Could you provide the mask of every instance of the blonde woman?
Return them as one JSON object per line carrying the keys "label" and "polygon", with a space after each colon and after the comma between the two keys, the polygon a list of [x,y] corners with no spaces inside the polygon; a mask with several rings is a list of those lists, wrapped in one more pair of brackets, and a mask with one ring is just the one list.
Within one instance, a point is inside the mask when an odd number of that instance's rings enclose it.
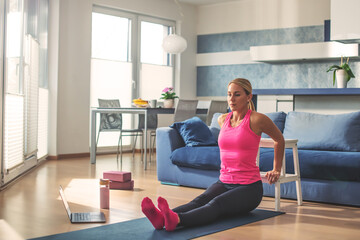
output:
{"label": "blonde woman", "polygon": [[279,179],[284,151],[284,139],[282,133],[276,126],[266,115],[256,112],[252,100],[252,88],[251,84],[247,79],[241,78],[233,79],[228,85],[227,99],[231,112],[220,116],[218,121],[221,128],[218,141],[219,142],[221,165],[219,180],[213,184],[203,193],[187,204],[171,209],[170,209],[166,200],[159,196],[157,209],[149,198],[144,198],[142,202],[142,211],[150,221],[156,229],[162,229],[164,226],[167,231],[173,231],[178,225],[183,226],[193,226],[205,224],[212,222],[219,218],[243,214],[254,210],[260,203],[262,199],[263,191],[259,168],[256,165],[256,158],[258,151],[261,135],[263,132],[269,135],[274,141],[274,168],[265,174],[270,184],[274,183]]}

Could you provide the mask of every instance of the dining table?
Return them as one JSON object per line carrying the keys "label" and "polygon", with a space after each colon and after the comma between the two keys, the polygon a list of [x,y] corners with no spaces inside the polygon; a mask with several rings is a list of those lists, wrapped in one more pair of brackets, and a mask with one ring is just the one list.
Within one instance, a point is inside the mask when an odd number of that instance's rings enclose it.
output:
{"label": "dining table", "polygon": [[[148,144],[147,135],[147,118],[148,114],[174,114],[176,108],[165,108],[159,107],[155,108],[145,107],[147,108],[133,107],[108,108],[94,107],[91,110],[91,127],[90,132],[91,130],[90,153],[90,160],[91,164],[96,164],[96,114],[106,113],[113,114],[111,113],[132,114],[144,114],[144,139],[145,137],[144,146],[144,170],[148,169],[147,168],[147,148]],[[198,108],[195,114],[207,114],[207,109],[203,108]]]}

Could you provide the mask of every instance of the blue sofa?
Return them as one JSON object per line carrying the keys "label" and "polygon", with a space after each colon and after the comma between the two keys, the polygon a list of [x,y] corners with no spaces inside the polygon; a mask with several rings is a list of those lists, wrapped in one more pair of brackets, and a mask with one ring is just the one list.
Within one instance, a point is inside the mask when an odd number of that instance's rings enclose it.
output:
{"label": "blue sofa", "polygon": [[[281,112],[267,114],[283,133],[285,138],[298,139],[299,159],[303,200],[355,206],[360,206],[360,112],[356,112],[347,114],[329,115],[316,114],[303,112],[290,112],[286,114]],[[157,128],[157,172],[158,180],[165,184],[170,184],[201,188],[205,188],[217,181],[219,176],[220,160],[219,148],[215,145],[205,146],[194,146],[190,147],[185,145],[184,138],[176,129],[168,127]],[[272,169],[273,159],[273,149],[260,149],[260,171],[267,171]],[[294,182],[281,184],[281,198],[296,199],[296,188]],[[287,172],[293,172],[293,162],[291,149],[285,150]],[[216,140],[220,130],[216,120],[219,114],[215,114],[211,126],[208,127]],[[264,196],[274,196],[274,186],[263,182]],[[268,137],[264,133],[262,137]]]}

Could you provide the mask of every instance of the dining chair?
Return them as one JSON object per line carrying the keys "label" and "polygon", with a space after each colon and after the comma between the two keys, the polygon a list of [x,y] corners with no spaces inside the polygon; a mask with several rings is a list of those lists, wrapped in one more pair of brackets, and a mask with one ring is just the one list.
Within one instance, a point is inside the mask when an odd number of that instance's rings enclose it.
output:
{"label": "dining chair", "polygon": [[[158,125],[158,115],[156,114],[148,114],[147,117],[147,129],[149,132],[149,140],[150,154],[149,162],[151,162],[151,158],[154,151],[155,145],[156,134],[156,130]],[[143,114],[139,114],[139,122],[138,129],[142,129],[144,135],[145,127],[145,115]],[[147,149],[144,149],[144,151],[147,151]]]}
{"label": "dining chair", "polygon": [[174,117],[174,122],[178,122],[183,121],[190,118],[194,117],[196,114],[197,107],[198,103],[198,100],[189,100],[179,99],[179,100],[175,108]]}
{"label": "dining chair", "polygon": [[211,100],[210,103],[207,114],[206,119],[206,123],[209,127],[211,124],[211,123],[214,113],[226,113],[228,109],[228,102],[226,101],[215,100]]}
{"label": "dining chair", "polygon": [[[119,131],[120,134],[119,137],[117,149],[117,163],[119,163],[119,152],[120,154],[120,161],[122,167],[122,137],[135,137],[132,147],[132,155],[134,159],[135,147],[138,134],[139,136],[144,131],[138,128],[136,129],[123,129],[122,122],[122,113],[100,113],[100,124],[97,138],[96,143],[96,149],[98,143],[99,137],[101,132],[110,132]],[[121,108],[119,99],[98,99],[99,107],[102,108]],[[141,155],[142,154],[143,144],[141,144]],[[140,142],[143,143],[143,141]]]}

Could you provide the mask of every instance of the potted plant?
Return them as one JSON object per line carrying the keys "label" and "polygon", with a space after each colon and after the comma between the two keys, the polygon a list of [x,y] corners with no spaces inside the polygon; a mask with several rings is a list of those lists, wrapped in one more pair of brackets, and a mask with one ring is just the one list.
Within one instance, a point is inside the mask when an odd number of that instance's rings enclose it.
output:
{"label": "potted plant", "polygon": [[335,79],[337,79],[337,87],[340,88],[346,88],[347,83],[351,78],[355,78],[355,77],[349,65],[348,66],[349,61],[349,57],[348,57],[346,62],[343,62],[343,57],[341,57],[341,61],[340,65],[332,65],[326,72],[333,71],[333,85],[335,85]]}
{"label": "potted plant", "polygon": [[164,107],[167,108],[173,108],[174,106],[174,99],[179,97],[175,94],[173,87],[167,87],[164,89],[163,90],[161,95],[163,96],[159,99],[164,99]]}

